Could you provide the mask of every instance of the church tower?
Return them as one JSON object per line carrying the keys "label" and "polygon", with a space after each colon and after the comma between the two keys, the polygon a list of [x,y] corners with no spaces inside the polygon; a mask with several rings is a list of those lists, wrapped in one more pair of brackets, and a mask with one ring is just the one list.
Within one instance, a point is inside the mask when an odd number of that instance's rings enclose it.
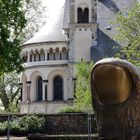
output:
{"label": "church tower", "polygon": [[70,93],[74,94],[75,88],[76,73],[76,69],[75,64],[80,62],[84,60],[84,61],[89,62],[91,61],[91,49],[93,45],[96,46],[97,44],[97,1],[95,0],[66,0],[65,2],[64,21],[63,28],[66,34],[67,34],[68,42],[67,41],[68,47],[68,56],[69,64],[68,62],[69,70],[69,89]]}
{"label": "church tower", "polygon": [[96,23],[97,17],[97,4],[96,0],[69,0],[69,12],[68,10],[69,16],[69,24],[67,29],[66,29],[69,40],[69,62],[72,63],[76,63],[81,61],[84,60],[88,62],[91,60],[91,55],[90,57],[91,51],[91,47],[97,40],[97,21]]}

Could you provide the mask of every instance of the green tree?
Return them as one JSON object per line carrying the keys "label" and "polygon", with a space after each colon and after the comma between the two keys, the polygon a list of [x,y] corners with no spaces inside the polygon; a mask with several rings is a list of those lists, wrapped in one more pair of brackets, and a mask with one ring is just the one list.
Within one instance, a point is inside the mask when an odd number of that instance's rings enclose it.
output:
{"label": "green tree", "polygon": [[21,31],[25,28],[26,23],[25,14],[23,8],[23,1],[21,0],[0,0],[0,74],[2,74],[6,72],[10,72],[15,70],[19,72],[19,71],[23,70],[22,65],[22,60],[20,56],[20,50],[21,52],[19,45],[20,47],[20,35]]}
{"label": "green tree", "polygon": [[90,83],[91,75],[91,71],[93,67],[93,62],[91,61],[90,63],[83,61],[81,62],[76,64],[76,75],[75,88],[75,92],[74,94],[75,96],[73,105],[64,107],[59,110],[59,112],[63,113],[78,112],[91,112],[93,111],[92,104],[91,92]]}
{"label": "green tree", "polygon": [[5,111],[8,112],[17,112],[18,110],[18,101],[20,97],[20,90],[19,81],[19,77],[17,73],[9,73],[11,74],[7,74],[2,77],[1,76],[0,83],[0,101],[1,101]]}
{"label": "green tree", "polygon": [[0,0],[0,75],[4,73],[15,71],[19,72],[23,70],[22,64],[23,62],[20,56],[21,52],[21,48],[20,46],[23,42],[32,37],[34,32],[38,31],[38,30],[42,24],[43,25],[45,21],[45,16],[43,19],[44,14],[41,14],[45,11],[44,7],[41,6],[41,2],[40,1],[30,0]]}
{"label": "green tree", "polygon": [[90,74],[93,67],[93,62],[88,63],[84,61],[82,62],[81,62],[77,64],[76,65],[76,84],[75,99],[74,103],[77,108],[79,108],[79,110],[87,111],[87,112],[92,110],[92,100],[91,95],[90,84],[91,74]]}
{"label": "green tree", "polygon": [[[46,15],[44,14],[46,9],[42,6],[41,1],[31,0],[19,0],[11,1],[5,0],[1,1],[0,2],[0,10],[4,12],[0,14],[0,19],[2,19],[2,21],[0,21],[0,37],[1,39],[0,50],[0,99],[5,111],[15,112],[18,111],[18,102],[20,88],[19,85],[19,77],[17,73],[12,71],[19,71],[23,70],[22,63],[22,61],[20,57],[21,50],[20,45],[24,42],[31,38],[36,31],[45,23],[46,19],[45,20]],[[15,11],[12,11],[12,7],[13,9]]]}
{"label": "green tree", "polygon": [[137,1],[132,7],[133,8],[129,9],[125,15],[119,12],[116,16],[116,18],[114,22],[117,26],[118,33],[116,37],[119,41],[124,42],[125,45],[124,46],[117,55],[118,56],[122,58],[126,59],[131,62],[137,66],[140,66],[140,5]]}

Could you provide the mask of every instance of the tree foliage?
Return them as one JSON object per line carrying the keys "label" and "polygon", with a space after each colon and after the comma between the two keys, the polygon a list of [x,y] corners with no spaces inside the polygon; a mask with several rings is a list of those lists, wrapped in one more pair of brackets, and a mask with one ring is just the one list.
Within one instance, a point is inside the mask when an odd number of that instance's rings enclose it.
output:
{"label": "tree foliage", "polygon": [[75,106],[79,108],[80,110],[87,111],[87,112],[92,110],[92,102],[91,95],[90,84],[91,74],[90,74],[93,67],[93,62],[88,63],[83,61],[83,62],[80,63],[76,65],[76,84],[75,99]]}
{"label": "tree foliage", "polygon": [[22,64],[23,62],[20,56],[21,50],[20,44],[32,37],[33,33],[36,32],[41,25],[44,24],[45,19],[43,19],[42,13],[45,9],[39,5],[41,5],[40,1],[30,0],[0,0],[0,74],[15,71],[19,72],[23,70]]}
{"label": "tree foliage", "polygon": [[90,87],[91,71],[93,67],[93,62],[91,61],[90,63],[83,61],[77,64],[76,65],[76,76],[75,87],[75,91],[74,96],[75,94],[74,102],[71,106],[69,105],[64,107],[59,110],[60,113],[70,113],[74,112],[72,113],[81,112],[91,112],[93,111],[92,104],[91,92]]}
{"label": "tree foliage", "polygon": [[20,56],[20,34],[26,24],[26,21],[23,9],[23,5],[22,0],[0,0],[0,73],[2,73],[17,70],[15,71],[20,71],[23,69],[21,65],[22,61],[21,57]]}
{"label": "tree foliage", "polygon": [[138,66],[140,66],[140,5],[137,1],[132,7],[132,8],[128,10],[126,15],[122,14],[123,13],[118,13],[116,16],[115,22],[113,23],[117,24],[117,28],[118,32],[117,36],[116,36],[119,41],[126,42],[124,43],[128,45],[126,45],[121,49],[117,56],[121,57],[122,58],[126,59],[134,64]]}
{"label": "tree foliage", "polygon": [[1,76],[0,83],[0,99],[4,108],[5,111],[10,112],[17,112],[18,110],[18,101],[20,97],[20,93],[19,78],[18,74],[14,73],[9,73],[11,74],[7,74],[2,77]]}
{"label": "tree foliage", "polygon": [[[33,36],[34,32],[38,31],[38,30],[45,22],[46,21],[44,12],[45,14],[45,8],[41,5],[41,1],[39,0],[38,1],[34,0],[0,0],[0,99],[2,102],[5,111],[18,111],[17,100],[19,97],[19,89],[20,91],[18,74],[16,72],[22,71],[23,70],[22,63],[23,62],[20,56],[21,52],[21,46],[20,48],[21,43],[25,42]],[[17,71],[13,73],[10,73],[14,71]]]}

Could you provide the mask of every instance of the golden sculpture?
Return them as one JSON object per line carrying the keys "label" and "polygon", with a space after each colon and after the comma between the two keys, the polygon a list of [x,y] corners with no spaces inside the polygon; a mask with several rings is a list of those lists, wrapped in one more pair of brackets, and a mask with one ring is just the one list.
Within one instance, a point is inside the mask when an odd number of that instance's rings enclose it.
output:
{"label": "golden sculpture", "polygon": [[126,61],[118,59],[112,58],[107,58],[109,59],[104,59],[96,63],[92,71],[91,78],[91,90],[92,94],[93,106],[95,112],[95,116],[97,121],[97,128],[100,140],[140,140],[140,82],[139,73],[136,67],[134,66],[130,63]]}

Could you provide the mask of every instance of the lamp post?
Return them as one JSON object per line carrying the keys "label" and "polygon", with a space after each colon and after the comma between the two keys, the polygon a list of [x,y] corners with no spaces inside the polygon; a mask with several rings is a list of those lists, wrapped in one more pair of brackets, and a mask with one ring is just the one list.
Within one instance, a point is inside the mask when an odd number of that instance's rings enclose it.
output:
{"label": "lamp post", "polygon": [[8,118],[7,129],[7,140],[10,140],[10,116],[12,115],[8,114]]}
{"label": "lamp post", "polygon": [[29,100],[26,101],[28,102],[26,102],[28,106],[28,115],[29,113]]}

